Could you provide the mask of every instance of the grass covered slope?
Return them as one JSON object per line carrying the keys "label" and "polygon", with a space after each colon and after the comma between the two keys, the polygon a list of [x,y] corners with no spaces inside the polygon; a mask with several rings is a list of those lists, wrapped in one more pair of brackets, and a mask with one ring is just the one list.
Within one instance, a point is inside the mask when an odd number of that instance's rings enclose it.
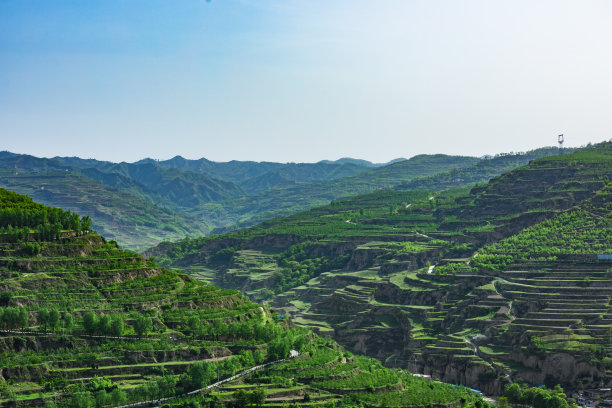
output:
{"label": "grass covered slope", "polygon": [[[406,372],[384,368],[375,360],[354,355],[330,340],[319,338],[307,329],[293,327],[288,319],[280,317],[267,307],[252,302],[239,292],[206,285],[178,272],[161,268],[89,231],[88,218],[37,204],[27,197],[0,189],[0,354],[0,405],[5,406],[32,406],[107,407],[176,396],[164,403],[168,406],[245,406],[249,404],[276,407],[295,402],[324,407],[381,406],[373,395],[384,397],[385,406],[428,406],[434,404],[460,404],[476,407],[487,406],[477,395],[465,389],[412,376]],[[222,384],[215,393],[205,392],[189,396],[183,395],[266,362],[277,362],[238,379]],[[291,348],[302,353],[294,359],[286,360]]]}
{"label": "grass covered slope", "polygon": [[[347,348],[377,357],[390,365],[400,364],[443,379],[500,394],[509,377],[533,382],[576,386],[579,380],[590,387],[610,383],[604,334],[612,289],[607,286],[609,264],[598,262],[596,254],[609,245],[609,181],[612,176],[612,144],[606,143],[565,155],[542,158],[496,178],[480,187],[439,192],[415,191],[386,191],[360,196],[284,218],[273,219],[243,232],[161,245],[147,252],[166,264],[183,268],[195,277],[227,287],[243,289],[252,299],[265,299],[293,316],[295,322],[332,336]],[[543,330],[523,335],[530,325],[545,326],[544,320],[532,321],[529,312],[549,314],[547,323],[560,333],[583,328],[587,323],[577,317],[580,293],[589,297],[588,313],[599,332],[581,332],[578,336],[591,336],[594,353],[534,348],[530,337],[545,338]],[[524,261],[514,276],[500,275],[508,266]],[[564,268],[578,276],[585,274],[580,282],[565,275]],[[513,240],[519,241],[512,253],[505,252]],[[552,231],[548,224],[567,227]],[[527,281],[516,280],[524,270]],[[503,240],[500,254],[494,243]],[[537,282],[530,282],[529,274],[537,275]],[[561,284],[556,277],[567,277]],[[567,309],[570,318],[562,318]]]}

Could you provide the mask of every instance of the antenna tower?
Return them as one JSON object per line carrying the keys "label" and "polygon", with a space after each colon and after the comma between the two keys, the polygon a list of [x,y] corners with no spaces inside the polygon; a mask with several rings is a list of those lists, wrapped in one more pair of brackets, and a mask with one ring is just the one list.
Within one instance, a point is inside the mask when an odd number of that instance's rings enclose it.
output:
{"label": "antenna tower", "polygon": [[559,148],[561,151],[563,150],[564,136],[565,135],[562,134],[558,135],[558,140]]}

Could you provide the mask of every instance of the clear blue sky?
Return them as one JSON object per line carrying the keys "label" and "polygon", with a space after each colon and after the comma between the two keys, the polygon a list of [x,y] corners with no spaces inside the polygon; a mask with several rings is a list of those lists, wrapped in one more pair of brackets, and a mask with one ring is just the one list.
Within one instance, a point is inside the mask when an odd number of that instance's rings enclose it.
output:
{"label": "clear blue sky", "polygon": [[205,157],[216,161],[234,160],[313,161],[350,156],[380,162],[421,153],[481,154],[523,150],[556,143],[556,134],[565,133],[568,146],[612,139],[612,2],[607,0],[477,0],[163,0],[0,0],[0,149],[40,156],[71,155],[117,161],[133,161],[147,156],[162,159],[178,154],[191,158]]}

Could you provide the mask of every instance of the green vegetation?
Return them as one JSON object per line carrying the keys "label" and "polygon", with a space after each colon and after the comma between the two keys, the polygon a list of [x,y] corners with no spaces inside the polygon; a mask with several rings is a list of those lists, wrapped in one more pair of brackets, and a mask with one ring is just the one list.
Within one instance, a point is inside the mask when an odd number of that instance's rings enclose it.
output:
{"label": "green vegetation", "polygon": [[[67,220],[61,235],[47,236],[30,232],[26,244],[36,244],[35,250],[21,242],[10,242],[8,230],[0,234],[0,404],[15,406],[112,407],[127,403],[176,397],[165,402],[165,406],[207,406],[224,407],[274,405],[298,401],[314,406],[359,407],[375,392],[380,395],[399,392],[418,395],[412,399],[422,406],[430,401],[483,407],[482,398],[468,390],[456,390],[448,384],[430,382],[429,388],[406,372],[384,368],[378,361],[365,357],[356,357],[332,341],[318,337],[308,329],[293,326],[291,321],[268,307],[251,302],[239,292],[198,282],[179,272],[166,270],[132,252],[125,251],[94,233],[82,229],[83,219],[74,214],[40,206],[25,197],[0,190],[3,198],[0,210],[13,229],[33,228],[55,222],[55,216]],[[303,258],[314,248],[309,244],[295,246],[281,254],[290,269],[293,262],[306,266],[306,273],[317,273],[324,261],[309,269]],[[265,362],[275,363],[238,379],[224,383],[214,391],[183,395],[235,375]],[[223,262],[234,255],[234,249],[216,257],[215,262]],[[288,360],[291,350],[297,350],[301,355]]]}
{"label": "green vegetation", "polygon": [[180,239],[186,236],[198,236],[210,232],[210,227],[200,222],[194,217],[156,205],[132,189],[116,189],[84,176],[65,171],[35,172],[34,173],[10,170],[2,170],[2,160],[0,160],[0,187],[27,195],[44,204],[69,209],[92,219],[91,228],[98,231],[108,239],[117,240],[130,249],[140,250],[164,240]]}
{"label": "green vegetation", "polygon": [[[596,256],[610,253],[611,213],[612,144],[604,143],[569,154],[541,158],[476,187],[439,191],[407,190],[379,191],[346,199],[286,217],[271,219],[247,230],[217,236],[163,244],[146,252],[167,266],[181,268],[197,277],[224,287],[241,288],[251,299],[264,299],[298,324],[332,337],[352,351],[374,355],[390,367],[402,367],[495,394],[501,393],[508,377],[551,387],[558,384],[575,388],[579,378],[585,387],[597,387],[612,380],[612,362],[610,304],[610,263]],[[574,376],[575,367],[587,367],[591,374]],[[487,165],[505,167],[502,158],[492,158]],[[422,186],[442,186],[433,179]],[[470,171],[477,175],[478,162]]]}
{"label": "green vegetation", "polygon": [[[108,239],[115,239],[127,248],[140,250],[160,242],[205,235],[213,230],[217,233],[249,226],[271,218],[292,214],[339,199],[389,188],[433,191],[474,185],[536,158],[556,153],[556,149],[545,148],[521,154],[499,155],[491,159],[438,155],[423,155],[378,166],[366,162],[344,159],[334,162],[305,163],[295,164],[240,162],[215,163],[205,159],[189,160],[179,157],[160,162],[148,159],[133,163],[115,163],[71,157],[45,159],[3,152],[0,156],[0,186],[31,197],[47,205],[66,208],[94,219],[93,227]],[[399,209],[390,204],[386,210],[392,213]]]}
{"label": "green vegetation", "polygon": [[515,383],[506,387],[504,394],[511,403],[533,406],[535,408],[562,408],[569,407],[563,389],[558,385],[552,389],[531,387],[533,388],[523,388]]}

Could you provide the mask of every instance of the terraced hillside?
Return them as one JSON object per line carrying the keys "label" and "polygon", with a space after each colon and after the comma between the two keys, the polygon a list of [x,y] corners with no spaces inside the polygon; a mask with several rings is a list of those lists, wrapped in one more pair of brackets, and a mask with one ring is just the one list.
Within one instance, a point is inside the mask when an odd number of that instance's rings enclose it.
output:
{"label": "terraced hillside", "polygon": [[[162,163],[152,160],[145,160],[135,163],[115,163],[70,157],[48,159],[0,151],[0,186],[24,194],[28,194],[49,205],[63,207],[95,218],[96,229],[108,239],[115,239],[130,249],[141,250],[162,241],[207,234],[214,228],[235,228],[234,223],[248,220],[255,215],[261,219],[270,218],[279,212],[285,214],[312,207],[322,200],[311,193],[311,187],[332,180],[341,180],[361,172],[369,171],[371,167],[350,162],[293,164],[242,162],[214,163],[206,160],[190,161],[178,157]],[[446,156],[429,162],[426,158],[409,161],[408,177],[452,168],[466,158]],[[403,168],[396,162],[391,170],[382,167],[365,178],[371,181],[360,181],[369,189],[375,189],[381,175],[388,180],[391,174],[400,181],[406,179]],[[245,199],[250,194],[254,194],[262,190],[272,191],[261,199]],[[330,194],[347,194],[334,186],[327,186],[327,190],[335,190]],[[244,203],[259,202],[253,207]],[[286,195],[288,186],[294,189]]]}
{"label": "terraced hillside", "polygon": [[355,355],[328,339],[320,338],[305,328],[292,328],[290,320],[261,305],[251,302],[239,292],[206,285],[180,273],[160,268],[135,253],[123,250],[90,231],[90,219],[60,209],[45,207],[24,196],[0,189],[0,392],[0,406],[113,407],[148,401],[140,406],[158,405],[155,401],[164,399],[164,406],[250,406],[280,407],[290,403],[316,407],[397,406],[488,406],[478,395],[466,389],[416,377],[404,371],[387,369],[375,360]]}
{"label": "terraced hillside", "polygon": [[278,216],[291,214],[328,203],[334,199],[391,187],[423,190],[472,185],[520,165],[532,158],[553,154],[557,149],[545,148],[519,154],[503,155],[487,160],[459,156],[423,155],[378,166],[349,159],[334,162],[302,163],[211,162],[205,159],[189,160],[179,157],[160,162],[148,159],[133,163],[116,163],[72,157],[40,158],[0,151],[0,186],[32,197],[48,205],[59,206],[94,218],[95,227],[105,238],[117,240],[121,245],[133,250],[141,250],[161,242],[237,229]]}
{"label": "terraced hillside", "polygon": [[[610,384],[612,378],[607,365],[611,356],[606,343],[610,291],[608,274],[612,264],[597,260],[597,253],[610,253],[609,183],[612,176],[612,144],[606,143],[565,155],[538,159],[472,190],[378,192],[345,200],[289,217],[271,220],[244,232],[161,245],[147,252],[166,264],[181,267],[195,277],[227,287],[243,289],[253,299],[267,300],[291,315],[297,323],[332,337],[353,351],[374,356],[390,366],[400,366],[500,395],[506,382],[521,378],[527,382],[592,387]],[[514,240],[527,243],[511,254],[504,252]]]}

